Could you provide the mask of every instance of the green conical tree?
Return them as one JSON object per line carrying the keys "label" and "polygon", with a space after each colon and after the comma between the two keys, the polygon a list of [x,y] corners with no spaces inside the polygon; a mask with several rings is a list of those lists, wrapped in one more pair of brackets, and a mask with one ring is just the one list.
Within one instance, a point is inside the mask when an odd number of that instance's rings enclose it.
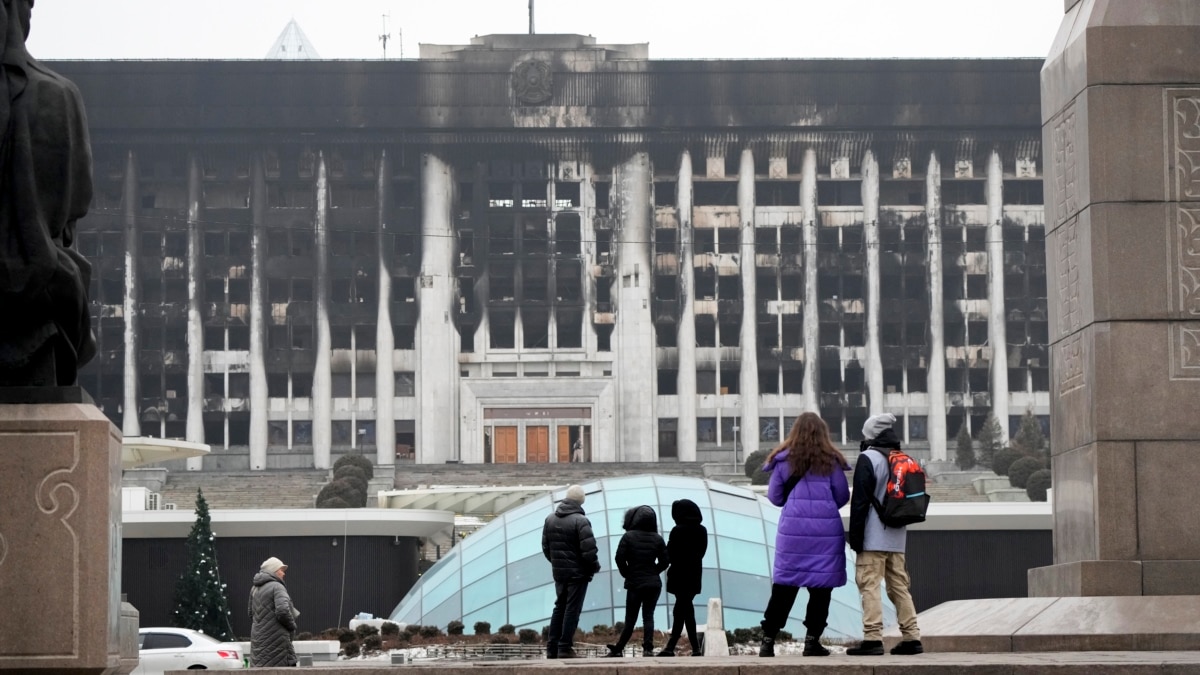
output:
{"label": "green conical tree", "polygon": [[1047,440],[1037,419],[1031,410],[1027,410],[1022,419],[1019,429],[1011,441],[1011,447],[1022,455],[1047,460],[1049,459],[1048,446]]}
{"label": "green conical tree", "polygon": [[978,434],[976,441],[979,452],[980,463],[988,467],[992,467],[992,461],[996,454],[1005,447],[1003,440],[1003,430],[1000,423],[993,414],[989,414]]}
{"label": "green conical tree", "polygon": [[974,450],[974,442],[969,432],[965,423],[961,425],[956,438],[956,456],[955,460],[959,469],[963,471],[969,471],[976,465],[976,458]]}
{"label": "green conical tree", "polygon": [[195,508],[196,520],[186,541],[187,557],[187,568],[176,583],[174,602],[175,606],[173,622],[175,626],[197,630],[222,641],[228,641],[233,639],[225,590],[226,586],[221,581],[216,553],[215,538],[211,529],[211,517],[202,490],[198,489]]}

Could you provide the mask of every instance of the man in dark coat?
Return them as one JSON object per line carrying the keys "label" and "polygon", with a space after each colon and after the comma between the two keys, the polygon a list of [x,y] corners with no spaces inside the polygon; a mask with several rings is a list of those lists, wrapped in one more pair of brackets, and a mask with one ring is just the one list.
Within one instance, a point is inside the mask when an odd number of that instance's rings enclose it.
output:
{"label": "man in dark coat", "polygon": [[297,628],[295,619],[299,613],[294,609],[284,582],[284,577],[287,566],[274,556],[261,563],[260,571],[253,577],[249,608],[249,612],[252,622],[251,639],[251,667],[293,667],[298,663],[293,644],[293,636]]}
{"label": "man in dark coat", "polygon": [[626,531],[619,542],[615,558],[616,565],[625,582],[627,597],[624,628],[616,645],[608,645],[608,657],[620,657],[633,632],[639,610],[643,618],[643,656],[651,656],[653,648],[654,611],[662,589],[660,574],[669,567],[670,560],[666,544],[658,531],[656,513],[650,506],[642,505],[626,511],[623,527]]}
{"label": "man in dark coat", "polygon": [[702,656],[698,638],[693,600],[702,590],[702,562],[707,550],[708,540],[707,530],[702,524],[702,514],[698,505],[685,498],[672,503],[672,518],[676,524],[670,533],[667,547],[671,565],[667,572],[667,592],[675,596],[672,630],[666,646],[657,655],[661,657],[673,657],[678,640],[686,628],[693,656]]}
{"label": "man in dark coat", "polygon": [[77,367],[94,357],[96,347],[88,311],[89,264],[73,247],[76,222],[86,214],[92,195],[91,156],[82,98],[74,84],[38,62],[26,52],[25,41],[29,33],[33,0],[0,0],[0,305],[5,317],[0,329],[0,386],[67,386],[75,384]]}
{"label": "man in dark coat", "polygon": [[588,584],[600,569],[597,547],[590,523],[582,507],[586,495],[580,485],[572,485],[567,490],[566,496],[551,515],[547,517],[543,528],[542,545],[543,554],[551,564],[556,593],[556,598],[547,637],[547,658],[576,658],[573,642]]}

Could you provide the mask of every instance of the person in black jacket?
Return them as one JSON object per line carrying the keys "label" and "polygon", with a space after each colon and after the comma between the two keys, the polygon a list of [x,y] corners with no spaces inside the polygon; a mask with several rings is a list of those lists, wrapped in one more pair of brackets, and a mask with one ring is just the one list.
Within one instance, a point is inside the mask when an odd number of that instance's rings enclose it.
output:
{"label": "person in black jacket", "polygon": [[672,630],[667,645],[656,655],[660,657],[675,657],[675,647],[685,628],[692,648],[692,656],[702,656],[698,638],[693,600],[701,592],[702,572],[702,562],[707,550],[708,540],[707,530],[702,524],[702,514],[699,507],[691,500],[681,499],[672,503],[672,517],[676,525],[670,532],[667,549],[671,564],[667,572],[667,592],[675,596]]}
{"label": "person in black jacket", "polygon": [[616,645],[607,645],[609,650],[608,657],[620,657],[633,632],[639,609],[643,617],[643,656],[653,656],[654,610],[662,590],[661,573],[668,568],[670,560],[666,544],[658,532],[656,512],[650,506],[642,505],[629,510],[625,514],[623,527],[626,531],[619,542],[615,558],[618,570],[625,579],[624,587],[627,591],[625,625]]}
{"label": "person in black jacket", "polygon": [[547,637],[547,658],[576,658],[573,641],[586,594],[587,585],[600,568],[596,543],[590,523],[582,507],[586,495],[580,485],[572,485],[567,490],[565,498],[546,519],[543,530],[542,543],[543,554],[551,564],[556,594],[556,598]]}

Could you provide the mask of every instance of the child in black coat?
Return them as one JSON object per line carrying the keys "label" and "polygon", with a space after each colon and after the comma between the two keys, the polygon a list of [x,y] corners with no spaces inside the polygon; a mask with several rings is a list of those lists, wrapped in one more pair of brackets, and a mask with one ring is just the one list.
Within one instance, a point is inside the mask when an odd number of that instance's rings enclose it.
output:
{"label": "child in black coat", "polygon": [[699,507],[691,500],[681,499],[672,503],[672,516],[676,525],[669,534],[668,552],[671,562],[667,575],[667,592],[675,595],[674,619],[669,641],[657,655],[661,657],[675,657],[675,647],[685,628],[692,648],[692,656],[702,656],[698,639],[693,601],[701,590],[702,572],[702,562],[707,550],[708,540],[707,530],[702,524],[702,514]]}
{"label": "child in black coat", "polygon": [[662,590],[661,573],[668,568],[670,560],[666,544],[658,532],[656,512],[650,506],[642,505],[626,511],[623,527],[626,531],[618,545],[615,560],[619,572],[624,577],[627,600],[624,628],[616,645],[607,645],[609,650],[608,657],[621,657],[626,644],[632,636],[639,609],[643,618],[643,652],[645,656],[653,656],[654,610]]}

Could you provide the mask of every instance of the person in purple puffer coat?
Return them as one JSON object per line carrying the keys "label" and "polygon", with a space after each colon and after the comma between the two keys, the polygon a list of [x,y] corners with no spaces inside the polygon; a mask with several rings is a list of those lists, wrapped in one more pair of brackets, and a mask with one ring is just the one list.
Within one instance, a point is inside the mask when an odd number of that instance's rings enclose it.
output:
{"label": "person in purple puffer coat", "polygon": [[849,502],[850,494],[845,473],[850,467],[843,455],[832,443],[827,425],[816,413],[807,412],[797,419],[785,441],[771,452],[762,469],[771,474],[767,498],[782,509],[777,530],[772,590],[762,621],[764,637],[759,656],[773,657],[775,636],[786,622],[801,586],[808,591],[808,601],[805,622],[806,634],[803,656],[827,656],[830,652],[818,642],[827,624],[832,589],[847,583],[844,528],[838,510]]}

